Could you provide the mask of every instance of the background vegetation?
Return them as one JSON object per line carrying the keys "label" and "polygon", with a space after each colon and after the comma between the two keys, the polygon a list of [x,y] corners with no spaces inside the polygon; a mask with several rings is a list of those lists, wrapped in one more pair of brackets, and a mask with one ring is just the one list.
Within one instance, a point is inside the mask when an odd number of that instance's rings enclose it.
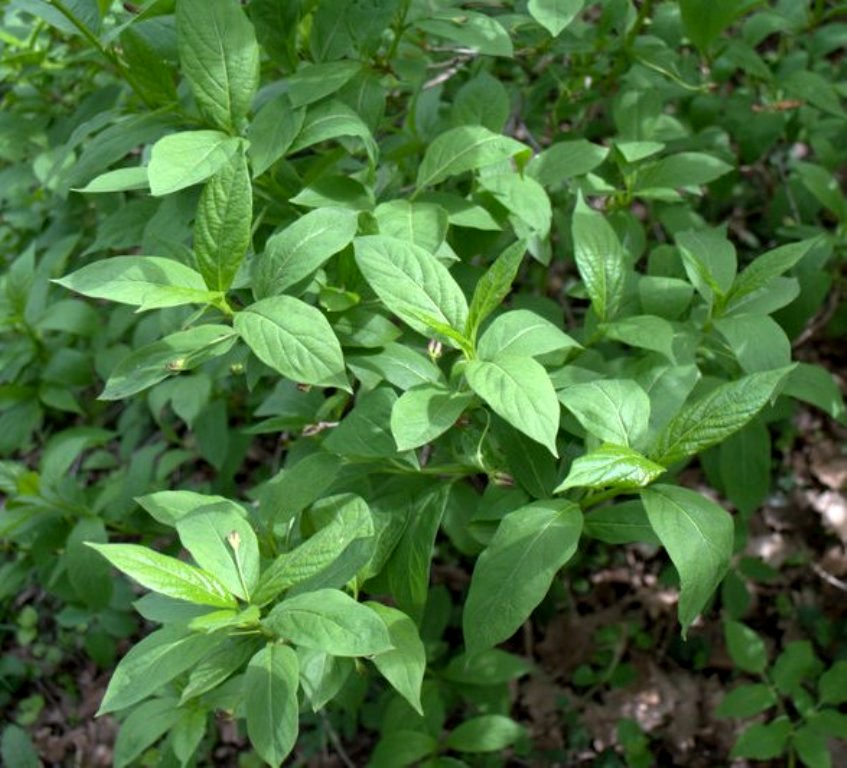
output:
{"label": "background vegetation", "polygon": [[8,0],[0,11],[0,494],[0,752],[4,766],[400,765],[461,766],[841,765],[847,763],[846,468],[842,382],[844,306],[847,5],[831,0],[248,0]]}

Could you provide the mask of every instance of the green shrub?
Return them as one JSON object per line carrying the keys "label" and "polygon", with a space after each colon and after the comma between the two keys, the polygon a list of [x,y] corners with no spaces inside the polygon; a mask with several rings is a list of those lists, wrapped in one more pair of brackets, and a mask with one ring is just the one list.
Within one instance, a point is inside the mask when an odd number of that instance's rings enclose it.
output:
{"label": "green shrub", "polygon": [[[843,419],[841,393],[824,369],[792,361],[792,345],[829,292],[834,255],[844,249],[847,209],[832,172],[842,161],[845,124],[832,4],[546,0],[462,4],[441,0],[153,0],[137,6],[90,0],[21,0],[3,10],[2,218],[0,240],[12,258],[3,278],[0,441],[4,555],[0,595],[6,602],[26,585],[38,584],[98,665],[112,668],[121,638],[139,636],[133,609],[155,627],[116,665],[100,711],[122,717],[114,765],[129,765],[157,742],[162,765],[190,765],[204,759],[212,713],[222,710],[242,724],[258,757],[277,766],[317,729],[339,742],[326,710],[337,711],[347,732],[367,726],[379,734],[370,765],[460,766],[478,754],[531,750],[528,735],[511,716],[508,683],[532,671],[527,661],[500,648],[527,622],[586,540],[617,546],[641,541],[664,548],[678,575],[681,634],[706,611],[771,484],[771,432],[799,398]],[[744,731],[734,754],[775,757],[789,741],[807,766],[824,765],[823,710],[777,679],[791,646],[775,662],[774,681],[737,688],[721,706],[722,715],[750,715],[792,696],[802,724],[783,716]],[[741,623],[728,623],[729,647],[739,669],[765,675],[756,644]],[[680,471],[697,459],[734,513],[680,482]],[[433,563],[473,570],[466,593],[430,585]],[[631,765],[649,764],[649,742],[633,723],[623,722],[621,741]],[[818,678],[821,702],[833,705],[843,661]],[[141,597],[110,577],[110,563],[150,592]],[[23,737],[15,725],[4,732],[3,746]],[[755,712],[745,703],[755,689],[763,698]]]}

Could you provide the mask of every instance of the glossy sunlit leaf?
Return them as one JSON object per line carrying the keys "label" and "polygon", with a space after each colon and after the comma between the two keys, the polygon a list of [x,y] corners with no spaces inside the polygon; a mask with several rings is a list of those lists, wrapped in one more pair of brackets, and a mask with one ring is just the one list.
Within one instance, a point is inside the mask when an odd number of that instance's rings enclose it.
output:
{"label": "glossy sunlit leaf", "polygon": [[325,316],[318,309],[292,297],[276,296],[252,304],[235,316],[234,328],[260,360],[284,376],[299,383],[348,388],[341,347]]}
{"label": "glossy sunlit leaf", "polygon": [[133,544],[100,544],[90,543],[89,546],[97,550],[113,565],[143,586],[160,594],[198,604],[220,607],[235,607],[236,601],[225,586],[216,576],[174,558],[160,554],[146,547]]}
{"label": "glossy sunlit leaf", "polygon": [[584,0],[529,0],[528,9],[533,18],[546,29],[553,37],[557,37],[574,19],[583,8]]}
{"label": "glossy sunlit leaf", "polygon": [[322,589],[285,599],[275,607],[262,622],[264,627],[284,639],[337,656],[368,656],[389,651],[393,648],[389,632],[385,624],[373,611],[340,590],[330,589]]}
{"label": "glossy sunlit leaf", "polygon": [[256,294],[260,298],[279,294],[315,272],[328,260],[351,242],[357,230],[357,217],[354,212],[340,208],[324,207],[305,214],[284,229],[268,239],[263,253],[256,257],[254,269]]}
{"label": "glossy sunlit leaf", "polygon": [[151,192],[155,196],[163,196],[203,182],[219,171],[239,150],[243,145],[242,140],[214,130],[196,130],[171,134],[162,138],[153,145],[147,171]]}
{"label": "glossy sunlit leaf", "polygon": [[613,445],[604,445],[574,460],[564,481],[556,489],[556,493],[570,488],[581,487],[594,489],[609,488],[627,489],[646,486],[662,474],[666,468],[651,461],[636,451],[628,447]]}
{"label": "glossy sunlit leaf", "polygon": [[548,374],[541,365],[531,358],[511,355],[499,355],[489,361],[471,360],[464,371],[470,387],[500,416],[517,429],[548,448],[553,455],[557,455],[556,440],[559,426],[560,406]]}

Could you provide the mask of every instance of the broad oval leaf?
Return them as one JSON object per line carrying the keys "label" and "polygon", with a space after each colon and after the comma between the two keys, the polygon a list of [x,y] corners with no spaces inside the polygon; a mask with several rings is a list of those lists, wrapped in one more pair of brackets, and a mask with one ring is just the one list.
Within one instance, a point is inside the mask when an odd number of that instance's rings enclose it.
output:
{"label": "broad oval leaf", "polygon": [[197,604],[228,608],[237,606],[236,600],[222,583],[213,575],[172,557],[163,555],[143,546],[132,544],[98,544],[87,544],[98,551],[117,568],[142,585],[160,594]]}
{"label": "broad oval leaf", "polygon": [[701,611],[725,575],[733,549],[734,527],[732,516],[722,508],[695,491],[670,485],[657,485],[640,492],[650,524],[666,550],[679,574],[681,587],[678,614],[683,634]]}
{"label": "broad oval leaf", "polygon": [[289,598],[276,606],[262,622],[265,627],[282,638],[303,646],[317,649],[336,656],[368,656],[392,650],[393,646],[386,624],[371,610],[342,591],[334,589],[321,589]]}
{"label": "broad oval leaf", "polygon": [[463,614],[463,632],[469,652],[484,651],[509,638],[527,619],[547,593],[556,573],[574,555],[582,530],[582,514],[577,504],[564,500],[551,500],[537,502],[509,513],[502,519],[491,541],[476,562]]}
{"label": "broad oval leaf", "polygon": [[305,214],[280,232],[269,238],[261,255],[256,257],[254,290],[259,298],[278,294],[312,274],[336,253],[340,251],[352,241],[358,226],[357,216],[355,212],[341,208],[323,207]]}
{"label": "broad oval leaf", "polygon": [[414,329],[426,335],[430,327],[420,318],[429,317],[459,332],[464,330],[468,312],[467,302],[460,288],[448,271],[433,255],[416,245],[391,237],[381,235],[355,238],[354,244],[356,262],[369,284],[388,308]]}
{"label": "broad oval leaf", "polygon": [[163,196],[203,182],[219,171],[239,150],[243,143],[242,140],[214,130],[196,130],[167,135],[156,142],[153,146],[147,171],[151,192],[154,196]]}
{"label": "broad oval leaf", "polygon": [[172,259],[153,256],[117,256],[92,263],[62,278],[55,280],[58,284],[89,297],[102,299],[137,306],[144,310],[177,306],[193,303],[208,303],[219,297],[220,293],[208,291],[201,275],[191,268]]}
{"label": "broad oval leaf", "polygon": [[529,437],[547,447],[553,455],[557,455],[556,438],[559,428],[560,406],[548,374],[540,364],[530,357],[500,355],[489,361],[473,360],[469,361],[465,370],[465,376],[472,389],[502,418]]}
{"label": "broad oval leaf", "polygon": [[276,296],[253,303],[235,316],[234,328],[261,361],[288,378],[300,383],[349,389],[341,346],[325,316],[318,309],[292,297]]}
{"label": "broad oval leaf", "polygon": [[234,134],[242,130],[258,86],[260,52],[254,29],[240,5],[232,0],[180,0],[176,5],[176,22],[181,70],[187,79],[201,112],[217,127]]}
{"label": "broad oval leaf", "polygon": [[457,127],[440,134],[428,146],[418,170],[416,185],[418,189],[434,185],[449,177],[497,163],[501,161],[522,153],[529,153],[528,148],[523,144],[511,138],[497,134],[479,125]]}
{"label": "broad oval leaf", "polygon": [[566,478],[554,491],[559,492],[576,487],[596,489],[608,488],[627,489],[644,487],[664,473],[665,468],[651,461],[633,449],[624,446],[612,445],[604,445],[574,460]]}
{"label": "broad oval leaf", "polygon": [[559,392],[559,399],[587,431],[604,442],[623,446],[638,445],[646,435],[650,414],[650,401],[648,395],[635,381],[624,379],[608,379],[570,386]]}
{"label": "broad oval leaf", "polygon": [[391,432],[400,451],[416,448],[434,440],[453,426],[472,400],[470,393],[454,393],[445,387],[432,384],[424,384],[409,389],[394,404],[391,414]]}
{"label": "broad oval leaf", "polygon": [[196,563],[207,572],[213,573],[230,592],[243,600],[248,601],[259,577],[259,550],[256,535],[244,516],[233,510],[231,503],[206,505],[178,519],[176,527],[181,541]]}
{"label": "broad oval leaf", "polygon": [[479,339],[477,353],[482,360],[489,360],[502,354],[532,357],[569,348],[580,348],[579,344],[550,321],[529,310],[518,309],[505,312],[494,319]]}
{"label": "broad oval leaf", "polygon": [[252,746],[265,762],[278,768],[292,750],[296,742],[299,728],[299,708],[297,692],[299,685],[299,664],[297,655],[292,648],[279,644],[269,644],[250,659],[243,681],[244,707],[248,737]]}

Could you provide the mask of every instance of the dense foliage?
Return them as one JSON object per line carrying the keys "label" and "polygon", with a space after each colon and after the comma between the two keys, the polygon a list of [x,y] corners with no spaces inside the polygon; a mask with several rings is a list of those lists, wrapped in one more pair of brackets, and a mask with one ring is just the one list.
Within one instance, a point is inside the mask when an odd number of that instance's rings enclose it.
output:
{"label": "dense foliage", "polygon": [[[678,590],[679,632],[720,621],[735,670],[752,677],[725,695],[717,716],[756,720],[739,734],[732,756],[828,767],[827,739],[847,734],[847,643],[825,649],[804,638],[773,649],[745,622],[751,558],[742,558],[752,518],[772,491],[772,442],[787,434],[799,401],[843,421],[840,389],[824,367],[791,358],[829,296],[845,249],[847,207],[837,176],[847,145],[843,5],[817,0],[483,0],[146,0],[13,0],[3,6],[0,33],[0,241],[6,263],[0,285],[0,491],[2,643],[32,652],[3,656],[0,705],[17,714],[1,738],[5,765],[38,765],[26,727],[37,716],[18,701],[34,679],[83,654],[111,676],[98,711],[120,719],[113,765],[213,765],[221,711],[247,736],[242,765],[280,765],[293,751],[304,762],[327,740],[346,759],[343,742],[364,742],[370,766],[503,765],[510,757],[577,765],[575,753],[539,756],[513,702],[514,681],[536,671],[514,637],[568,609],[573,582],[625,547],[670,561],[662,585]],[[650,743],[630,720],[603,765],[651,766]],[[586,667],[582,684],[604,686],[610,676]]]}

